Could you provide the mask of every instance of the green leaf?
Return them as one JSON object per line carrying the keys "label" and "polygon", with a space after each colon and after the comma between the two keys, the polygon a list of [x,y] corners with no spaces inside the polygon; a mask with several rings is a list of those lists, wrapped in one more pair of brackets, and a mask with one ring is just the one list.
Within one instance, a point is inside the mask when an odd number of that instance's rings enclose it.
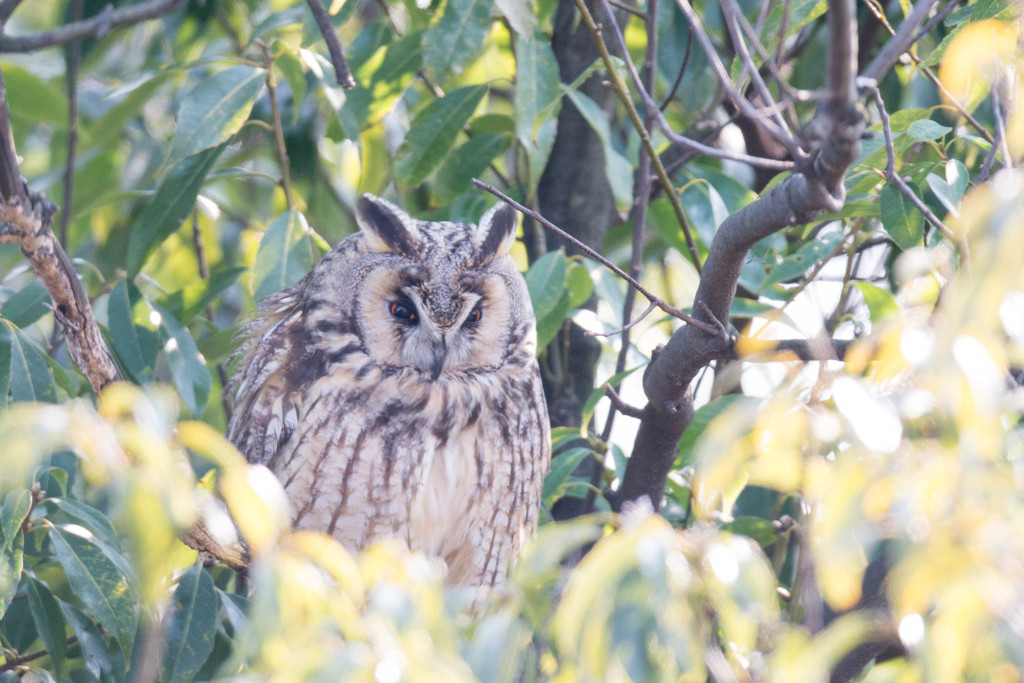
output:
{"label": "green leaf", "polygon": [[567,262],[563,251],[553,251],[543,256],[534,263],[524,276],[526,281],[537,322],[538,351],[544,348],[561,328],[571,305],[571,296],[566,286]]}
{"label": "green leaf", "polygon": [[149,101],[171,73],[171,70],[165,70],[139,81],[127,84],[110,93],[94,106],[99,107],[107,106],[108,100],[124,97],[121,101],[107,109],[98,119],[88,125],[89,139],[93,145],[102,146],[122,135],[128,122],[139,115],[144,104]]}
{"label": "green leaf", "polygon": [[590,297],[594,290],[594,284],[586,267],[577,260],[569,264],[566,279],[567,285],[571,294],[570,308],[577,308],[583,305]]}
{"label": "green leaf", "polygon": [[487,85],[478,85],[458,89],[450,92],[445,97],[432,101],[416,115],[404,140],[397,153],[398,159],[395,165],[396,178],[400,184],[406,187],[416,187],[441,163],[451,150],[452,145],[463,126],[469,119],[487,91]]}
{"label": "green leaf", "polygon": [[38,124],[47,123],[59,130],[66,130],[68,119],[67,98],[58,88],[39,78],[28,70],[10,63],[4,63],[3,76],[7,102],[13,119]]}
{"label": "green leaf", "polygon": [[424,66],[432,70],[435,75],[442,76],[450,70],[458,75],[481,53],[491,22],[491,11],[493,4],[490,0],[448,0],[441,16],[423,35],[424,52]]}
{"label": "green leaf", "polygon": [[926,141],[935,140],[942,137],[953,129],[928,119],[919,119],[910,124],[907,130],[907,135],[911,140],[920,141]]}
{"label": "green leaf", "polygon": [[50,498],[46,502],[51,505],[55,506],[59,513],[51,515],[51,521],[57,521],[62,517],[66,517],[91,531],[97,538],[111,546],[117,546],[117,535],[108,518],[99,510],[75,499],[63,498]]}
{"label": "green leaf", "polygon": [[57,602],[47,586],[31,577],[26,583],[27,594],[30,608],[37,631],[51,660],[54,674],[59,681],[66,654],[67,644],[65,620]]}
{"label": "green leaf", "polygon": [[678,454],[674,469],[679,469],[689,464],[692,460],[692,451],[694,444],[711,421],[716,417],[727,410],[734,404],[742,400],[751,401],[748,397],[738,394],[729,394],[714,400],[696,410],[692,419],[678,445]]}
{"label": "green leaf", "polygon": [[587,457],[595,454],[589,447],[575,447],[557,455],[552,459],[551,468],[544,480],[542,492],[542,499],[548,507],[555,501],[551,500],[561,491],[566,481],[579,464]]}
{"label": "green leaf", "polygon": [[[142,325],[137,324],[135,308],[148,309],[148,306],[134,306],[129,295],[129,286],[127,280],[122,278],[115,286],[108,298],[108,319],[111,345],[122,365],[132,378],[139,382],[148,381],[152,376],[159,348],[159,337],[152,323],[148,320],[140,321]],[[141,297],[136,290],[136,298]]]}
{"label": "green leaf", "polygon": [[199,351],[188,329],[181,325],[169,311],[154,304],[153,308],[159,313],[161,318],[160,331],[163,349],[171,371],[175,386],[187,409],[192,416],[200,416],[205,410],[209,398],[212,385],[212,379],[206,360]]}
{"label": "green leaf", "polygon": [[531,35],[537,24],[535,2],[531,0],[495,0],[495,4],[517,35]]}
{"label": "green leaf", "polygon": [[213,580],[200,564],[196,564],[182,576],[175,591],[166,626],[166,643],[160,681],[175,683],[192,681],[211,653],[214,645],[217,623],[218,601]]}
{"label": "green leaf", "polygon": [[171,169],[150,202],[140,214],[130,233],[126,266],[129,272],[133,274],[139,271],[152,251],[179,227],[192,210],[203,183],[226,145],[221,145],[182,160]]}
{"label": "green leaf", "polygon": [[19,528],[10,546],[0,549],[0,619],[6,613],[17,591],[23,570],[24,554],[24,536]]}
{"label": "green leaf", "polygon": [[160,305],[170,310],[182,324],[189,324],[199,313],[203,311],[235,283],[241,274],[248,270],[244,267],[234,267],[221,269],[210,274],[209,278],[200,282],[190,285],[176,292],[160,301]]}
{"label": "green leaf", "polygon": [[46,289],[39,280],[34,280],[6,300],[0,309],[0,313],[8,320],[18,327],[23,329],[31,325],[50,311],[51,299]]}
{"label": "green leaf", "polygon": [[119,645],[124,653],[131,654],[137,629],[138,617],[135,608],[135,597],[126,577],[103,549],[88,538],[76,532],[74,527],[50,526],[48,537],[53,545],[56,557],[63,567],[72,591]]}
{"label": "green leaf", "polygon": [[0,510],[0,547],[7,549],[11,547],[20,531],[23,523],[31,511],[32,505],[32,497],[30,491],[26,489],[17,489],[9,492],[5,498],[3,506]]}
{"label": "green leaf", "polygon": [[633,203],[633,169],[628,159],[616,148],[607,115],[593,100],[578,90],[571,90],[565,93],[601,140],[605,158],[605,170],[615,201],[616,208],[620,211],[627,211]]}
{"label": "green leaf", "polygon": [[517,126],[517,135],[523,145],[528,148],[536,143],[538,129],[542,121],[555,118],[554,106],[560,101],[562,93],[557,62],[551,49],[549,42],[540,30],[535,30],[532,34],[522,35],[516,45],[516,65],[515,110]]}
{"label": "green leaf", "polygon": [[806,243],[795,253],[785,257],[781,262],[773,266],[761,285],[762,289],[776,283],[788,281],[800,277],[816,264],[825,258],[836,249],[844,237],[842,233],[834,232],[819,237]]}
{"label": "green leaf", "polygon": [[89,671],[96,680],[109,681],[119,681],[124,679],[128,664],[122,650],[115,646],[108,646],[108,640],[93,623],[91,619],[78,608],[62,600],[58,600],[59,606],[76,637],[84,659]]}
{"label": "green leaf", "polygon": [[854,281],[853,284],[860,292],[868,309],[871,322],[876,323],[887,318],[900,316],[901,310],[892,293],[869,282],[863,281]]}
{"label": "green leaf", "polygon": [[10,391],[14,401],[30,401],[55,402],[57,397],[54,379],[41,353],[29,339],[18,329],[5,320],[0,320],[0,348],[7,342],[11,351]]}
{"label": "green leaf", "polygon": [[360,127],[376,123],[393,108],[422,64],[423,53],[422,32],[413,32],[396,41],[380,47],[365,61],[353,70],[359,86],[350,92],[343,107],[353,114]]}
{"label": "green leaf", "polygon": [[169,163],[175,163],[199,152],[225,143],[239,130],[248,117],[254,103],[255,96],[263,85],[266,75],[264,69],[243,65],[228,68],[202,80],[184,99],[178,117],[178,125],[172,141]]}
{"label": "green leaf", "polygon": [[901,250],[906,250],[920,243],[923,236],[923,226],[924,218],[920,211],[913,205],[909,199],[893,186],[886,186],[881,190],[879,202],[881,222],[886,231]]}
{"label": "green leaf", "polygon": [[0,408],[5,407],[8,403],[10,395],[13,354],[12,340],[6,329],[0,324]]}
{"label": "green leaf", "polygon": [[959,204],[969,184],[969,173],[965,165],[960,160],[952,159],[945,164],[945,178],[940,177],[933,173],[929,173],[925,179],[929,187],[948,212],[954,216],[959,216]]}
{"label": "green leaf", "polygon": [[501,154],[513,142],[513,137],[507,133],[486,133],[470,138],[445,159],[435,178],[435,182],[432,188],[433,200],[438,204],[447,204],[465,192],[470,186],[470,180],[481,175],[489,166],[494,158]]}
{"label": "green leaf", "polygon": [[316,263],[319,255],[312,239],[310,229],[302,213],[294,210],[289,210],[278,216],[269,226],[262,239],[253,264],[252,280],[254,297],[258,300],[294,284],[308,273]]}
{"label": "green leaf", "polygon": [[753,516],[737,516],[732,521],[722,525],[723,530],[749,537],[763,547],[767,547],[773,544],[777,539],[775,527],[769,519]]}

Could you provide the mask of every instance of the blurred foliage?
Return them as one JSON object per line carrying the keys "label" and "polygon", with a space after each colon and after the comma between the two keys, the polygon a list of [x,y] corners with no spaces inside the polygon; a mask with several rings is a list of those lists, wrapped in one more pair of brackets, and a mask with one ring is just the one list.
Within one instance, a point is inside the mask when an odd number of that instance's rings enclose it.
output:
{"label": "blurred foliage", "polygon": [[[552,47],[554,0],[338,2],[330,10],[360,86],[348,93],[336,87],[324,44],[303,2],[192,1],[173,15],[84,42],[77,74],[59,49],[4,57],[2,68],[23,172],[33,189],[61,199],[67,153],[69,75],[77,85],[78,133],[66,243],[125,379],[97,398],[69,360],[44,291],[11,245],[0,246],[0,680],[209,680],[243,675],[276,680],[822,680],[843,654],[862,643],[897,637],[907,655],[870,667],[867,681],[1017,680],[1024,663],[1024,511],[1021,507],[1024,338],[1024,178],[1012,167],[1024,150],[1019,25],[1005,2],[978,0],[954,11],[932,29],[878,85],[891,114],[896,169],[918,201],[885,182],[887,155],[879,122],[847,180],[848,200],[842,212],[765,239],[748,256],[733,314],[746,328],[738,347],[748,361],[772,360],[772,372],[721,370],[679,447],[660,517],[640,507],[567,523],[547,522],[558,498],[592,496],[596,482],[573,475],[576,464],[596,456],[605,466],[598,489],[621,476],[631,440],[629,428],[601,437],[609,403],[598,386],[583,409],[583,426],[554,429],[555,447],[567,446],[544,485],[544,523],[500,594],[487,597],[443,588],[443,568],[385,544],[353,557],[328,537],[291,530],[282,491],[268,470],[248,465],[221,435],[226,418],[219,396],[236,326],[258,298],[299,280],[330,246],[355,229],[351,206],[360,191],[386,195],[425,219],[476,220],[493,201],[467,182],[478,176],[530,204],[552,148],[560,107],[575,106],[596,133],[618,211],[632,202],[639,136],[620,107],[602,108],[559,75]],[[530,255],[516,244],[538,319],[542,369],[562,347],[569,321],[602,335],[623,327],[624,285],[591,261],[559,252]],[[747,168],[700,158],[672,171],[702,255],[725,217],[756,198]],[[823,2],[790,3],[744,4],[768,54],[784,43],[801,46],[790,65],[794,87],[819,88],[824,51]],[[667,199],[650,201],[643,284],[679,307],[691,302],[697,278]],[[696,47],[665,114],[677,131],[695,130],[724,118],[721,93]],[[651,352],[674,328],[653,316],[636,327],[624,372],[614,373],[620,337],[603,337],[598,375],[632,401]],[[853,340],[843,362],[800,363],[773,348],[772,339],[802,328],[808,297],[827,334]],[[226,543],[236,534],[229,513],[254,552],[247,582],[223,566],[207,567],[178,537],[199,518]],[[686,22],[673,2],[659,3],[655,95],[668,96],[688,49]],[[64,2],[35,2],[19,8],[3,29],[10,34],[46,30],[66,21]],[[861,592],[870,560],[883,561],[888,611]],[[609,230],[604,254],[627,265],[628,225]],[[694,3],[714,38],[727,43],[717,3]],[[625,35],[635,60],[643,54],[646,34],[633,18]],[[920,203],[948,223],[946,236],[922,216]],[[273,134],[279,124],[287,157],[279,155]],[[939,65],[940,90],[922,69]],[[796,102],[795,115],[810,115],[812,102]]]}

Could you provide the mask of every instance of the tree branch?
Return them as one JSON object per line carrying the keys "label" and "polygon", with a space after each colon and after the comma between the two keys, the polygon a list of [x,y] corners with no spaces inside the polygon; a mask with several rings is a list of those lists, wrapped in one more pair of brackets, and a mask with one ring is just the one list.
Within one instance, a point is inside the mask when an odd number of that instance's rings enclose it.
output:
{"label": "tree branch", "polygon": [[918,29],[925,21],[932,8],[938,0],[920,0],[915,5],[912,11],[902,23],[897,31],[862,72],[863,76],[877,81],[888,71],[900,56],[909,49],[918,38]]}
{"label": "tree branch", "polygon": [[0,52],[31,52],[80,39],[103,37],[110,31],[121,27],[135,24],[174,11],[184,4],[187,0],[151,0],[147,2],[122,8],[115,11],[112,5],[108,5],[97,15],[87,20],[64,25],[51,31],[22,36],[14,36],[0,35]]}
{"label": "tree branch", "polygon": [[339,40],[330,21],[328,11],[321,0],[306,0],[309,6],[320,31],[327,45],[335,71],[338,85],[346,89],[352,89],[356,87],[356,83],[352,75]]}
{"label": "tree branch", "polygon": [[[853,0],[829,0],[830,57],[827,78],[827,96],[818,109],[813,123],[818,143],[802,153],[806,155],[797,170],[757,200],[727,218],[718,229],[706,259],[694,303],[694,316],[712,326],[727,321],[743,262],[749,249],[759,240],[786,226],[809,222],[825,211],[839,211],[845,200],[844,175],[859,153],[864,121],[855,99],[854,80],[856,52]],[[653,358],[644,375],[644,387],[648,400],[621,485],[612,502],[613,508],[646,495],[658,509],[661,502],[668,473],[675,459],[678,442],[694,414],[691,384],[700,369],[713,360],[729,357],[732,351],[731,341],[689,324],[676,331],[665,346]]]}

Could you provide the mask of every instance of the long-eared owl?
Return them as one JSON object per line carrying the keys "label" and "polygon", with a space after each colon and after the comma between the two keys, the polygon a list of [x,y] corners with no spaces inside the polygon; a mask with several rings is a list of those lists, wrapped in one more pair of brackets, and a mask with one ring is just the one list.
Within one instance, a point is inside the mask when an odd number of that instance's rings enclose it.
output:
{"label": "long-eared owl", "polygon": [[536,528],[542,482],[551,458],[548,419],[536,358],[535,322],[525,282],[508,253],[515,237],[515,212],[504,203],[488,211],[477,225],[416,220],[385,200],[364,194],[356,204],[359,232],[341,241],[301,282],[263,300],[254,318],[243,327],[238,366],[226,390],[234,408],[227,435],[251,462],[268,466],[281,480],[290,502],[295,526],[329,533],[354,551],[382,538],[399,538],[413,550],[444,560],[450,584],[486,587],[501,583],[524,538]]}

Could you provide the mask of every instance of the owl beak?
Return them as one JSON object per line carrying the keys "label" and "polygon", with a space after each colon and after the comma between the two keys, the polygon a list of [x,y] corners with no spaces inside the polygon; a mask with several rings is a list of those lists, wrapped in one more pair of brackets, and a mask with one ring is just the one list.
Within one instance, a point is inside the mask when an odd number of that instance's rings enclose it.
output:
{"label": "owl beak", "polygon": [[433,356],[430,368],[431,372],[432,380],[437,380],[443,368],[446,357],[446,345],[443,339],[434,347]]}

